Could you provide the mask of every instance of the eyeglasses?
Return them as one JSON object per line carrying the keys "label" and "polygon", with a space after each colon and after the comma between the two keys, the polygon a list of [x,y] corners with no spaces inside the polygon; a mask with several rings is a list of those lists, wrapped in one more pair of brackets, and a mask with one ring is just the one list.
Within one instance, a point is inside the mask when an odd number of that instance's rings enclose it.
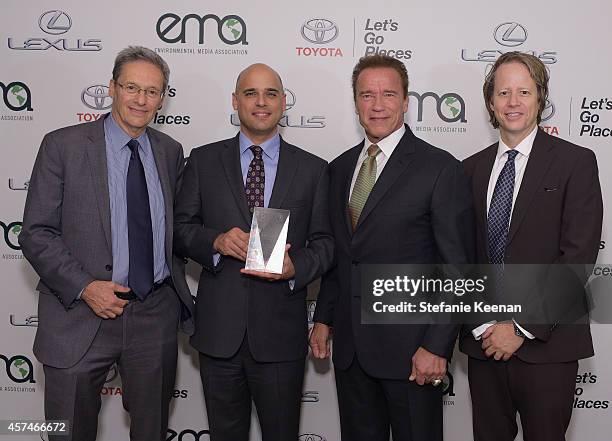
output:
{"label": "eyeglasses", "polygon": [[155,99],[163,97],[164,93],[154,88],[150,88],[146,89],[140,87],[132,83],[124,84],[114,81],[114,83],[121,87],[128,95],[139,95],[141,91],[144,91],[146,97],[151,99]]}

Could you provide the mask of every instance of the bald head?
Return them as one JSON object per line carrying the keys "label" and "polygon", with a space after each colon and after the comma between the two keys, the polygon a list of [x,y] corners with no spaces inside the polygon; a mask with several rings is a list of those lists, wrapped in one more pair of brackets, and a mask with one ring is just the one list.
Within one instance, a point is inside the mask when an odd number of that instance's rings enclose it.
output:
{"label": "bald head", "polygon": [[236,80],[235,92],[239,91],[241,87],[241,82],[245,77],[265,75],[264,76],[270,75],[276,77],[277,83],[279,90],[283,90],[282,80],[279,74],[273,69],[267,65],[262,63],[256,63],[249,66],[240,72]]}
{"label": "bald head", "polygon": [[283,115],[286,105],[286,99],[281,79],[278,73],[265,64],[253,64],[242,71],[237,78],[235,91],[232,95],[232,103],[239,116],[241,132],[254,144],[259,145],[277,134],[277,126]]}

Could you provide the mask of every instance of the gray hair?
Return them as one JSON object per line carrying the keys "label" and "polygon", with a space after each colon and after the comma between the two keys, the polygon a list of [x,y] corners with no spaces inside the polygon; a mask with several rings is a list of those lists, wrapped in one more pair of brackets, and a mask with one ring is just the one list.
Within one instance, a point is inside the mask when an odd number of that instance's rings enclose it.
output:
{"label": "gray hair", "polygon": [[123,66],[127,63],[137,61],[146,61],[158,67],[163,75],[163,92],[165,92],[169,82],[170,70],[167,64],[163,58],[152,50],[142,46],[129,46],[117,53],[112,73],[113,80],[116,81],[120,75]]}

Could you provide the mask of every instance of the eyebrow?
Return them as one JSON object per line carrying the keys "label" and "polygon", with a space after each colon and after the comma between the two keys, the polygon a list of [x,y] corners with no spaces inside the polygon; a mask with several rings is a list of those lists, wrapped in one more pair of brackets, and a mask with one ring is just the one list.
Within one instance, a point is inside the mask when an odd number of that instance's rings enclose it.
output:
{"label": "eyebrow", "polygon": [[[254,92],[257,90],[254,88],[249,88],[245,89],[241,92],[244,94],[245,93]],[[267,88],[266,87],[265,92],[275,92],[279,93],[280,92],[278,89],[274,88]]]}

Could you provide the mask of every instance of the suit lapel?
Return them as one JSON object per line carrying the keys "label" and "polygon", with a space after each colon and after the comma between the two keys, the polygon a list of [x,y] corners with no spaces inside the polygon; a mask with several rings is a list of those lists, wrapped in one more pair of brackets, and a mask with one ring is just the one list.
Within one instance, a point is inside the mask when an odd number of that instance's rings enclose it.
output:
{"label": "suit lapel", "polygon": [[484,156],[480,160],[475,169],[473,178],[474,182],[473,184],[475,205],[475,214],[477,217],[478,222],[487,222],[487,194],[489,182],[497,154],[498,146],[497,142],[486,149]]}
{"label": "suit lapel", "polygon": [[532,201],[535,194],[554,159],[553,147],[550,137],[539,128],[526,166],[526,167],[518,194],[514,205],[513,212],[506,243],[510,244],[520,225]]}
{"label": "suit lapel", "polygon": [[106,152],[106,145],[104,129],[104,118],[100,118],[99,120],[91,124],[91,129],[88,136],[88,143],[86,151],[88,161],[94,185],[95,196],[108,248],[112,253],[111,222],[110,205],[108,183],[108,172]]}
{"label": "suit lapel", "polygon": [[151,130],[147,130],[147,134],[150,142],[161,186],[164,199],[165,227],[165,240],[166,260],[170,267],[171,259],[172,242],[173,234],[173,208],[172,204],[173,198],[168,170],[168,163],[166,151],[161,143],[159,138],[155,132]]}
{"label": "suit lapel", "polygon": [[487,231],[488,227],[487,198],[487,194],[489,182],[497,154],[499,142],[497,142],[486,149],[483,156],[478,162],[473,173],[473,185],[472,185],[476,226],[477,230],[482,232],[483,241],[478,243],[482,245],[478,253],[482,256],[486,256],[488,262],[488,249],[487,245],[488,241]]}
{"label": "suit lapel", "polygon": [[288,192],[296,172],[297,167],[298,165],[295,159],[295,151],[293,147],[288,144],[281,138],[280,145],[279,157],[274,185],[268,206],[271,208],[277,208],[281,206]]}
{"label": "suit lapel", "polygon": [[240,162],[239,143],[239,134],[225,143],[225,149],[221,154],[221,161],[225,171],[228,183],[237,205],[247,225],[251,225],[251,215],[249,211],[245,193],[244,184]]}
{"label": "suit lapel", "polygon": [[357,163],[365,141],[363,141],[353,149],[348,157],[346,166],[343,171],[344,174],[339,181],[343,183],[341,198],[343,210],[343,217],[350,238],[353,234],[352,221],[348,208],[348,205],[350,197],[350,189],[354,172],[358,174],[358,169],[356,172]]}
{"label": "suit lapel", "polygon": [[357,231],[383,197],[386,194],[413,159],[412,155],[415,151],[413,141],[414,136],[409,128],[406,126],[406,132],[387,161],[386,165],[377,180],[370,194],[362,211],[355,229]]}

